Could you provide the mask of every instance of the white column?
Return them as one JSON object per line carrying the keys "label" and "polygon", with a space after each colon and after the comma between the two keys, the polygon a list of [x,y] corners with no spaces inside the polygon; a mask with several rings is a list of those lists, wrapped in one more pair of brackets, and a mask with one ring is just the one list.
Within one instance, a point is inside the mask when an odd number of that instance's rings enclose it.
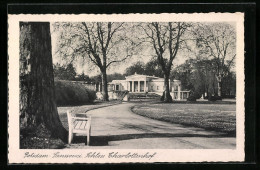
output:
{"label": "white column", "polygon": [[134,92],[134,81],[132,81],[132,92]]}
{"label": "white column", "polygon": [[138,92],[140,92],[140,81],[138,81]]}
{"label": "white column", "polygon": [[144,82],[144,92],[148,91],[146,88],[146,79]]}
{"label": "white column", "polygon": [[178,100],[180,100],[180,85],[178,85]]}

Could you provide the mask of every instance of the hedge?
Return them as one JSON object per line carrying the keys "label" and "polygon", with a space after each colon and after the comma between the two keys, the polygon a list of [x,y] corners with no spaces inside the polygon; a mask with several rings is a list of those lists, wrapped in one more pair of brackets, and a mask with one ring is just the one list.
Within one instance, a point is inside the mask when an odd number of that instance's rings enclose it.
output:
{"label": "hedge", "polygon": [[88,89],[83,85],[78,83],[73,83],[69,81],[57,80],[55,80],[55,88],[56,102],[58,106],[73,105],[79,105],[92,103],[96,98],[96,92]]}

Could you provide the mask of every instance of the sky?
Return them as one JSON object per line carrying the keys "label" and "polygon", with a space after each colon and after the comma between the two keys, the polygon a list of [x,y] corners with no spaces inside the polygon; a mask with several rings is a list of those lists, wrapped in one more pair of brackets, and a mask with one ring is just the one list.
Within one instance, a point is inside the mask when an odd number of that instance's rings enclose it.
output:
{"label": "sky", "polygon": [[[127,68],[136,62],[140,61],[146,63],[151,60],[153,55],[155,55],[155,54],[154,50],[150,47],[148,47],[141,51],[139,55],[132,56],[125,61],[126,62],[121,62],[116,65],[111,65],[108,69],[106,74],[121,73],[121,74],[125,73],[126,68]],[[74,66],[78,75],[84,72],[84,74],[91,76],[99,75],[100,71],[98,67],[93,67],[93,65],[94,64],[81,61],[78,61],[73,63]],[[64,64],[67,62],[66,61],[61,59],[59,56],[55,55],[56,49],[57,51],[56,44],[57,40],[58,42],[58,32],[55,32],[51,22],[51,28],[52,46],[53,62],[54,64],[61,63],[59,64]],[[181,54],[181,51],[176,57],[173,62],[173,66],[179,65],[185,62],[188,58]]]}
{"label": "sky", "polygon": [[[154,49],[151,47],[147,46],[146,48],[136,55],[132,56],[125,61],[119,63],[115,65],[111,65],[107,70],[107,74],[119,73],[124,74],[126,69],[127,68],[138,61],[140,61],[146,63],[151,60],[155,53]],[[92,76],[99,75],[100,71],[98,67],[96,66],[93,67],[93,63],[80,60],[73,63],[73,64],[76,70],[77,74],[80,74],[84,72],[85,75]],[[55,54],[56,50],[57,50],[56,46],[58,39],[58,32],[55,32],[52,23],[51,24],[51,31],[52,43],[53,63],[55,64],[59,63],[61,64],[65,64],[66,62],[67,61],[63,60]],[[184,63],[187,59],[192,58],[196,57],[191,55],[193,54],[188,54],[189,56],[185,53],[179,50],[176,57],[173,61],[173,67]]]}

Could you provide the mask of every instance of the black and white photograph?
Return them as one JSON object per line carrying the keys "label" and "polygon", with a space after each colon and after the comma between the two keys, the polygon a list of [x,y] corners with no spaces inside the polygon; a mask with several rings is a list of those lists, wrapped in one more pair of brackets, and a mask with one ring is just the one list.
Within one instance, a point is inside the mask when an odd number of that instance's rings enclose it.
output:
{"label": "black and white photograph", "polygon": [[244,161],[244,50],[243,13],[222,13],[176,14],[160,14],[66,15],[9,15],[8,21],[9,86],[10,91],[9,102],[9,142],[9,162],[14,163],[107,163],[136,162],[161,162]]}

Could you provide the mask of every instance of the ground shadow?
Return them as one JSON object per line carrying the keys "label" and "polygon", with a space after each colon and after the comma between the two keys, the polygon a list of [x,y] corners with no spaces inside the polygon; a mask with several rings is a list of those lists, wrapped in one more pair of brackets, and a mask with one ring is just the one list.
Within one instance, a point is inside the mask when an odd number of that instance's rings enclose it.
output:
{"label": "ground shadow", "polygon": [[[143,133],[141,134],[124,134],[118,135],[100,136],[91,136],[90,145],[93,146],[108,146],[109,141],[117,141],[134,139],[147,138],[160,138],[179,137],[195,137],[214,138],[218,138],[231,137],[235,137],[233,136],[228,134],[214,135],[193,134],[180,134],[162,133]],[[86,143],[87,139],[85,136],[75,136],[73,140],[73,143]]]}

